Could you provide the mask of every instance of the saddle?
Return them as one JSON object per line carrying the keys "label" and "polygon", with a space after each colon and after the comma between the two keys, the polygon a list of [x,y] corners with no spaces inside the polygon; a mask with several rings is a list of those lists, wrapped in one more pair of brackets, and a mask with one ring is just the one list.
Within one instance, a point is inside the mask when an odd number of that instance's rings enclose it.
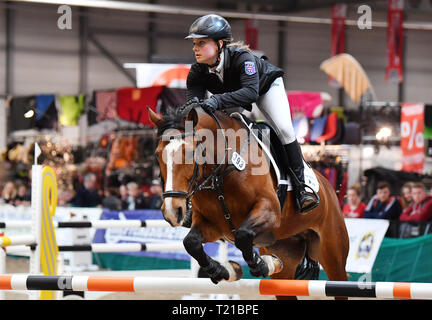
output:
{"label": "saddle", "polygon": [[274,171],[278,179],[277,195],[282,209],[285,203],[288,190],[288,184],[286,183],[289,179],[288,169],[284,166],[286,154],[282,142],[277,134],[275,129],[266,121],[253,121],[242,114],[235,112],[230,115],[230,116],[246,125],[251,130],[257,132],[257,138],[265,145],[271,147],[269,148],[270,156],[264,151],[268,159],[271,156],[274,159],[270,159],[271,167]]}

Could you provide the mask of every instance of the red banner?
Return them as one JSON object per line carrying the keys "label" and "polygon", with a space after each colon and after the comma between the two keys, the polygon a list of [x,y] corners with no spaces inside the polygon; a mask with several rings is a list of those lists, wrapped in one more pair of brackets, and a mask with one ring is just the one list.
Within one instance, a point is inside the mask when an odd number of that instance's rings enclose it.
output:
{"label": "red banner", "polygon": [[347,8],[347,4],[337,4],[332,6],[332,13],[331,36],[331,56],[339,54],[344,53],[345,49],[345,23]]}
{"label": "red banner", "polygon": [[403,78],[402,67],[403,36],[403,10],[404,0],[388,0],[388,15],[387,38],[387,60],[386,77],[386,81],[397,82],[402,82]]}
{"label": "red banner", "polygon": [[402,170],[412,172],[423,173],[425,157],[424,140],[424,104],[418,103],[403,103],[401,110],[401,142],[400,142],[402,153]]}
{"label": "red banner", "polygon": [[[347,4],[337,4],[332,6],[332,13],[331,36],[331,57],[345,52],[345,23],[347,8]],[[340,87],[340,84],[334,81],[332,77],[329,77],[329,84],[335,87]]]}
{"label": "red banner", "polygon": [[258,33],[257,24],[256,20],[245,19],[245,36],[246,42],[252,50],[257,50],[258,48]]}

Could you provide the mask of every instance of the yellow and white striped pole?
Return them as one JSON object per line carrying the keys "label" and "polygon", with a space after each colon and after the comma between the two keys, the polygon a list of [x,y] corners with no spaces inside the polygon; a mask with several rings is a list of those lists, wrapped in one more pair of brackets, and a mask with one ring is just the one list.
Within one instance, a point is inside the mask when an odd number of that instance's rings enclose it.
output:
{"label": "yellow and white striped pole", "polygon": [[[42,273],[45,275],[57,275],[58,267],[57,263],[58,255],[58,249],[54,227],[52,219],[54,217],[57,204],[57,184],[54,170],[50,166],[45,166],[42,171],[42,197],[41,220],[41,231],[39,245],[40,243],[40,260]],[[56,296],[56,291],[41,291],[41,300],[54,300]]]}
{"label": "yellow and white striped pole", "polygon": [[[36,249],[30,253],[30,273],[37,275],[42,273],[44,275],[57,275],[57,268],[58,248],[52,218],[54,217],[57,204],[57,184],[54,170],[50,166],[37,165],[37,159],[40,154],[40,147],[35,143],[35,163],[32,167],[32,234],[36,240]],[[31,296],[31,299],[51,300],[55,299],[57,295],[55,291],[41,291],[40,297]]]}

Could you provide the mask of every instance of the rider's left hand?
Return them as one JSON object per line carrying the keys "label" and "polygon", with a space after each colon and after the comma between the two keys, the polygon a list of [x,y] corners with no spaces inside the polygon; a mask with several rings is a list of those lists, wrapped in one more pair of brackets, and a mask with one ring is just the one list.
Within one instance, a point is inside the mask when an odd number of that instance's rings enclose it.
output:
{"label": "rider's left hand", "polygon": [[213,112],[217,110],[218,110],[218,103],[216,99],[212,97],[209,98],[203,101],[202,106],[203,109],[208,112]]}

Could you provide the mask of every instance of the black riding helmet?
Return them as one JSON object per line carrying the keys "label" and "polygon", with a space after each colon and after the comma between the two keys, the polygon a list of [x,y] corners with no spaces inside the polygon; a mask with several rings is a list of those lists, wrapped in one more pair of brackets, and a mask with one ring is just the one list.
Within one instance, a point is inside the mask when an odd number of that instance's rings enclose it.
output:
{"label": "black riding helmet", "polygon": [[214,67],[218,65],[221,59],[220,58],[222,50],[222,47],[219,45],[218,40],[223,40],[224,42],[228,42],[233,40],[232,36],[231,27],[227,21],[222,17],[218,15],[214,14],[210,14],[201,17],[195,20],[192,24],[189,29],[189,35],[185,37],[185,39],[204,38],[210,38],[214,40],[217,44],[218,50],[218,56],[215,64],[214,64],[209,67]]}
{"label": "black riding helmet", "polygon": [[218,15],[214,14],[210,14],[201,17],[195,20],[190,27],[188,36],[185,37],[185,39],[201,38],[210,38],[216,40],[230,41],[233,39],[230,25],[224,18]]}

